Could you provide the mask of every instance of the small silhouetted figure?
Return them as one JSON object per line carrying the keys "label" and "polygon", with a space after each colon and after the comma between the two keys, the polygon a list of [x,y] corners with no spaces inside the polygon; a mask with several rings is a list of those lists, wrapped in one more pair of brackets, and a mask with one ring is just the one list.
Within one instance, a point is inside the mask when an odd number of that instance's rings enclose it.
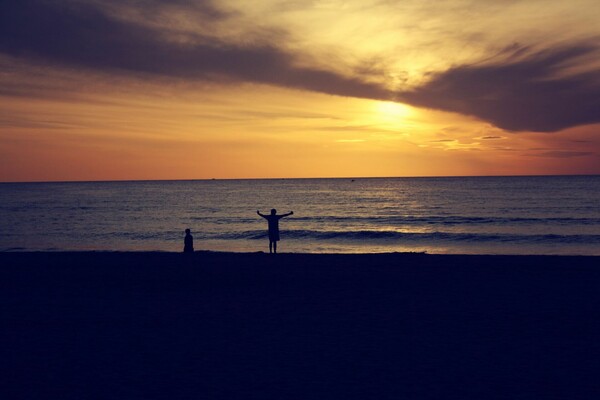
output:
{"label": "small silhouetted figure", "polygon": [[280,239],[279,230],[279,221],[280,219],[288,216],[293,215],[293,211],[286,214],[276,215],[276,209],[271,209],[271,215],[262,215],[257,209],[257,214],[263,218],[267,219],[268,223],[269,247],[270,253],[277,253],[277,243]]}
{"label": "small silhouetted figure", "polygon": [[183,252],[186,253],[190,253],[194,252],[193,243],[193,237],[190,232],[190,229],[186,229],[185,232],[186,234],[184,240],[184,247]]}

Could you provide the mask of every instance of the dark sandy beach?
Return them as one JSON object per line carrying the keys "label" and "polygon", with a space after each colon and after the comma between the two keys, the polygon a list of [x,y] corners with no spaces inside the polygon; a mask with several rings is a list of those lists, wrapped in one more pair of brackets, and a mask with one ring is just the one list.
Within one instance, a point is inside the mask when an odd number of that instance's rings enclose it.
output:
{"label": "dark sandy beach", "polygon": [[188,255],[169,253],[0,253],[1,356],[0,399],[441,399],[600,399],[600,257],[492,256],[444,256],[412,254],[346,255],[200,253]]}

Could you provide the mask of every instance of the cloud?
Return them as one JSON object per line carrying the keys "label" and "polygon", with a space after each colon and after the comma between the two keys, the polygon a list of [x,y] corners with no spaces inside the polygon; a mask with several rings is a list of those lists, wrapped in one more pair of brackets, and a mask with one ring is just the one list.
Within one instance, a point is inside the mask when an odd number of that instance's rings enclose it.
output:
{"label": "cloud", "polygon": [[588,156],[596,153],[591,152],[577,151],[555,150],[547,151],[535,154],[530,154],[533,156],[540,157],[563,158],[568,158]]}
{"label": "cloud", "polygon": [[578,125],[600,122],[600,71],[582,73],[575,75],[560,75],[561,69],[570,63],[587,56],[591,56],[598,49],[590,45],[581,45],[543,51],[523,56],[523,49],[518,49],[503,62],[494,64],[456,66],[433,76],[429,82],[409,92],[400,94],[402,98],[414,105],[471,115],[492,123],[498,127],[512,131],[530,131],[551,132]]}
{"label": "cloud", "polygon": [[588,140],[572,140],[569,142],[576,143],[593,143],[592,141]]}
{"label": "cloud", "polygon": [[[377,63],[345,74],[336,71],[353,69],[337,65],[310,67],[302,57],[292,52],[286,42],[289,38],[279,31],[268,40],[264,40],[264,31],[256,37],[241,41],[238,36],[207,34],[220,21],[229,21],[237,15],[234,11],[222,9],[212,0],[103,0],[65,0],[61,2],[48,0],[0,1],[0,62],[2,57],[49,70],[61,68],[85,73],[89,72],[144,79],[158,77],[225,83],[250,82],[342,96],[383,100],[398,100],[412,105],[472,115],[507,130],[551,132],[574,126],[600,122],[600,71],[566,75],[561,73],[564,67],[584,57],[594,57],[598,49],[591,45],[577,45],[534,52],[529,47],[515,46],[501,53],[502,60],[489,61],[484,64],[457,65],[443,72],[432,75],[426,83],[409,91],[393,91],[380,82],[386,73]],[[51,92],[56,85],[50,82],[40,89],[21,80],[18,85],[9,83],[0,87],[0,95],[26,96],[41,92]],[[180,16],[189,12],[199,29],[186,29],[173,23],[177,18],[166,22],[161,19],[175,9]],[[0,63],[0,72],[5,72],[5,66]],[[246,27],[242,26],[237,29],[242,33]]]}
{"label": "cloud", "polygon": [[[61,5],[40,0],[23,0],[18,2],[4,2],[0,4],[0,52],[10,56],[25,59],[38,65],[63,66],[72,68],[140,75],[151,74],[178,78],[220,81],[241,81],[268,84],[344,96],[375,99],[391,99],[392,93],[379,85],[318,68],[300,67],[292,54],[271,45],[225,43],[193,33],[184,41],[170,41],[168,33],[144,24],[118,19],[104,12],[93,3],[65,3]],[[205,9],[208,3],[203,2]]]}

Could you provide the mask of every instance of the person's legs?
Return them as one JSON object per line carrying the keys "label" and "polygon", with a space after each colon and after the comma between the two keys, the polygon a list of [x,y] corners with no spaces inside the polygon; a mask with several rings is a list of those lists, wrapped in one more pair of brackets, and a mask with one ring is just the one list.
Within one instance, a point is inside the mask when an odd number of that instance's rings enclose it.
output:
{"label": "person's legs", "polygon": [[273,241],[274,253],[277,253],[277,241],[275,241],[274,243]]}
{"label": "person's legs", "polygon": [[274,241],[273,243],[273,241],[269,241],[269,252],[272,253],[272,249]]}

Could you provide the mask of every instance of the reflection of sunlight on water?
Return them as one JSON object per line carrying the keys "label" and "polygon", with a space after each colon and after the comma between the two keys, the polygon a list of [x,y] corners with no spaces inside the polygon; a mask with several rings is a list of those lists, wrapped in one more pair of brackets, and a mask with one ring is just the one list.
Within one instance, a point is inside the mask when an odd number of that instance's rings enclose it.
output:
{"label": "reflection of sunlight on water", "polygon": [[[432,243],[403,243],[399,241],[384,243],[380,241],[366,241],[343,242],[317,241],[297,239],[283,239],[278,245],[278,252],[283,253],[342,253],[346,254],[359,253],[390,253],[394,252],[407,253],[452,254],[471,254],[510,255],[514,254],[531,255],[598,255],[588,246],[572,246],[567,249],[551,245],[540,245],[533,247],[521,247],[517,253],[513,247],[497,243],[477,244],[430,242]],[[246,253],[264,252],[268,253],[268,240],[254,240],[250,241],[238,240],[234,242],[228,241],[206,240],[195,246],[197,251],[207,251],[242,252]]]}
{"label": "reflection of sunlight on water", "polygon": [[[429,250],[426,246],[421,246],[393,244],[372,243],[368,245],[364,243],[339,243],[327,241],[297,240],[299,239],[283,239],[278,245],[278,252],[283,253],[378,253],[401,252],[425,252]],[[223,251],[246,252],[268,252],[268,242],[266,239],[249,241],[243,240],[238,240],[233,243],[228,241],[210,240],[204,241],[197,246],[195,250]]]}
{"label": "reflection of sunlight on water", "polygon": [[387,232],[392,232],[404,234],[413,234],[430,233],[439,232],[439,230],[434,227],[430,226],[412,226],[408,227],[385,227],[381,229],[378,229],[378,231]]}

